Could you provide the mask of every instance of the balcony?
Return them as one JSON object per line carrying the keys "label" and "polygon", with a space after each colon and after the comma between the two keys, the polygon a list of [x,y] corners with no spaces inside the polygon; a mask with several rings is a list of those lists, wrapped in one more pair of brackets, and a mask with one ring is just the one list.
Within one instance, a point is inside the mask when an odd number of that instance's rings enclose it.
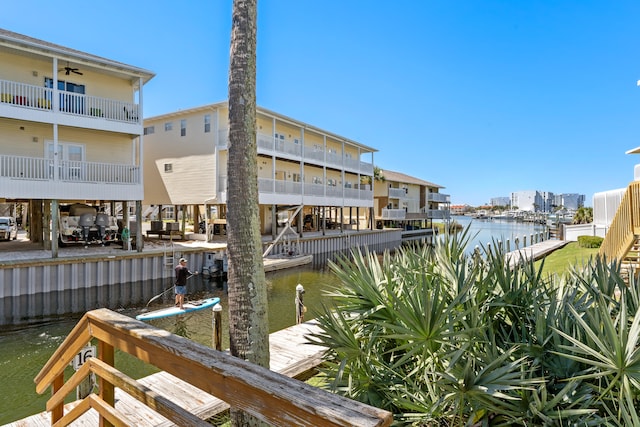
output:
{"label": "balcony", "polygon": [[407,197],[407,192],[405,189],[401,188],[395,188],[389,187],[388,192],[389,198],[403,199]]}
{"label": "balcony", "polygon": [[134,165],[126,164],[114,164],[93,162],[65,161],[58,162],[57,171],[53,160],[42,158],[0,155],[0,178],[46,181],[59,181],[85,183],[116,184],[140,184],[140,168]]}
{"label": "balcony", "polygon": [[450,210],[430,209],[423,209],[422,211],[428,215],[426,216],[430,219],[441,219],[445,220],[450,219]]}
{"label": "balcony", "polygon": [[393,209],[383,208],[382,211],[381,215],[381,219],[386,220],[404,220],[406,217],[406,211],[403,209]]}
{"label": "balcony", "polygon": [[439,193],[427,193],[427,200],[428,202],[441,203],[450,203],[450,195]]}
{"label": "balcony", "polygon": [[[322,149],[318,149],[311,146],[305,146],[298,140],[291,141],[286,139],[281,139],[271,135],[262,133],[257,133],[256,140],[258,154],[272,155],[310,164],[323,165],[341,170],[343,169],[363,174],[369,175],[373,175],[373,164],[355,159],[336,152],[326,152]],[[228,130],[225,129],[218,132],[218,140],[216,145],[220,148],[228,148]]]}
{"label": "balcony", "polygon": [[0,80],[0,105],[51,113],[61,113],[74,116],[108,120],[126,123],[140,124],[142,119],[139,109],[139,105],[134,103],[56,90],[39,86],[30,85],[13,81]]}
{"label": "balcony", "polygon": [[[340,199],[347,199],[373,201],[373,193],[367,185],[360,188],[344,188],[330,185],[306,183],[265,178],[258,178],[258,190],[262,196],[271,194],[280,197],[292,196],[303,197],[326,197]],[[226,183],[226,177],[219,177],[217,181]]]}

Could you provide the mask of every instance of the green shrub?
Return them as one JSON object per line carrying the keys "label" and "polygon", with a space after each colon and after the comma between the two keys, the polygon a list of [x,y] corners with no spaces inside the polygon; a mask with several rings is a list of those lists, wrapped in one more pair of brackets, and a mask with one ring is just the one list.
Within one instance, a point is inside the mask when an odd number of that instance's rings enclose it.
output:
{"label": "green shrub", "polygon": [[598,248],[601,246],[602,242],[604,239],[602,237],[594,236],[578,236],[578,243],[580,247],[587,248]]}
{"label": "green shrub", "polygon": [[625,283],[617,266],[607,264],[598,256],[584,268],[574,269],[566,276],[546,276],[530,261],[510,268],[499,245],[492,245],[484,255],[468,255],[465,249],[470,241],[467,228],[460,234],[443,236],[433,247],[386,253],[380,258],[371,253],[355,253],[352,259],[340,259],[329,266],[339,279],[326,296],[317,319],[322,331],[309,337],[310,341],[328,348],[321,372],[325,375],[327,388],[353,399],[392,411],[397,426],[640,426],[640,287],[637,282]]}

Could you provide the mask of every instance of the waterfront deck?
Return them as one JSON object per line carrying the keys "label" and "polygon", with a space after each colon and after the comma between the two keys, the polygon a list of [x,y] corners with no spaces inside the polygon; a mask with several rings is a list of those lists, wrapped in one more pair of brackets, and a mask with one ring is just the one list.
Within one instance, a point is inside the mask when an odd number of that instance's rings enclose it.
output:
{"label": "waterfront deck", "polygon": [[[271,370],[293,378],[300,376],[312,370],[321,363],[324,348],[306,343],[305,335],[316,332],[320,330],[315,322],[310,321],[281,330],[270,335],[270,366]],[[154,392],[166,398],[188,411],[205,420],[223,412],[229,408],[229,404],[165,372],[161,371],[139,380],[139,382]],[[174,424],[120,389],[116,389],[115,395],[116,401],[116,408],[126,415],[137,426],[173,426]],[[51,426],[50,412],[43,412],[5,425],[5,427],[30,427]],[[91,410],[70,424],[74,426],[98,426],[98,415],[95,410]],[[65,405],[65,414],[80,402],[76,401]]]}

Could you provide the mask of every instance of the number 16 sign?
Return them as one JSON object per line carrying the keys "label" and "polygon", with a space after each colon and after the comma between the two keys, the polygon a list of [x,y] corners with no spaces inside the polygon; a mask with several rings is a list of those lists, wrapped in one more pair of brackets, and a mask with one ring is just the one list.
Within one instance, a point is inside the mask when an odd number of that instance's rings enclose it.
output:
{"label": "number 16 sign", "polygon": [[88,358],[96,356],[96,347],[90,345],[84,347],[74,358],[72,362],[74,370],[78,370],[87,360]]}

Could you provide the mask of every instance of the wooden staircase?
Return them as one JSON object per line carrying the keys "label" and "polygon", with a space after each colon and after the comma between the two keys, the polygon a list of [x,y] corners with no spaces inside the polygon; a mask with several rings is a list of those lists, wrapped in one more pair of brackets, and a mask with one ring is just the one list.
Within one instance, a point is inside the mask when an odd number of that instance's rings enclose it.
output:
{"label": "wooden staircase", "polygon": [[608,262],[618,261],[620,264],[622,274],[628,278],[631,273],[636,278],[640,269],[640,181],[635,181],[629,184],[599,251],[599,255],[606,258]]}

